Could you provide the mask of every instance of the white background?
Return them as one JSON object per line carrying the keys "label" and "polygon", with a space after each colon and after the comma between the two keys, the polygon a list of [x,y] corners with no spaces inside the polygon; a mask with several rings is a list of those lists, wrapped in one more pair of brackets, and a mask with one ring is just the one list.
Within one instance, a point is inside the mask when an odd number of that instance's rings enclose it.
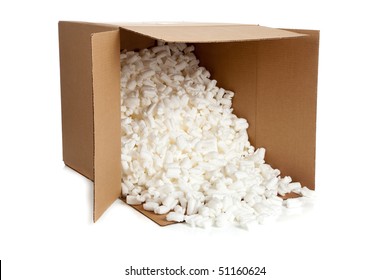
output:
{"label": "white background", "polygon": [[[262,279],[388,279],[390,192],[390,151],[389,147],[390,93],[390,56],[389,29],[390,23],[386,1],[271,1],[116,1],[69,1],[2,1],[0,5],[1,36],[0,49],[0,129],[0,255],[3,279],[149,279],[124,276],[124,269],[130,266],[171,267],[205,267],[218,270],[219,266],[265,266],[267,273]],[[64,166],[62,160],[57,20],[108,21],[191,21],[253,23],[274,27],[321,29],[318,105],[317,178],[317,200],[312,208],[305,209],[304,213],[290,215],[273,224],[256,227],[248,231],[234,228],[201,230],[179,225],[161,228],[117,200],[97,224],[92,224],[92,183]],[[242,279],[260,278],[247,276]]]}

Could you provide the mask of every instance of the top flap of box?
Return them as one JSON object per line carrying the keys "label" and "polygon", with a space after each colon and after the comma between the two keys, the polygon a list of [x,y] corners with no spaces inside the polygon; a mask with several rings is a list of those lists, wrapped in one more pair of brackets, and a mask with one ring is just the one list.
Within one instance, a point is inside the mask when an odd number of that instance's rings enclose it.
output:
{"label": "top flap of box", "polygon": [[149,25],[122,25],[121,28],[128,30],[153,38],[169,42],[203,43],[210,42],[224,42],[245,41],[249,41],[284,38],[305,36],[306,35],[284,30],[254,25],[224,24],[212,24],[208,25],[200,24],[151,24]]}
{"label": "top flap of box", "polygon": [[121,149],[120,136],[121,138],[120,117],[120,71],[119,53],[120,49],[119,44],[119,30],[92,34],[92,65],[93,87],[94,148],[94,221],[96,221],[113,202],[120,196],[121,170],[120,161]]}

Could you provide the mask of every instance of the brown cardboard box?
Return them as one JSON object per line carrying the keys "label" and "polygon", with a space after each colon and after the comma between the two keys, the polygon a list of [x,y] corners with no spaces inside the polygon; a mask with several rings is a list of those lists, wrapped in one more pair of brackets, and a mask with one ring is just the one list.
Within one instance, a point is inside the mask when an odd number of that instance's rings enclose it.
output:
{"label": "brown cardboard box", "polygon": [[[134,50],[154,46],[157,39],[169,42],[185,42],[195,45],[195,53],[201,65],[206,67],[220,86],[235,92],[233,107],[236,114],[247,119],[250,125],[248,132],[252,144],[256,147],[263,147],[267,148],[266,161],[286,175],[314,190],[315,182],[316,109],[319,31],[275,29],[254,25],[230,24],[109,24],[74,22],[59,22],[59,32],[63,144],[63,159],[66,165],[90,179],[94,182],[94,221],[96,221],[115,200],[121,196],[121,171],[120,158],[121,152],[120,103],[120,67],[119,54],[121,49]],[[168,224],[163,217],[143,210],[142,207],[134,207],[162,226]]]}

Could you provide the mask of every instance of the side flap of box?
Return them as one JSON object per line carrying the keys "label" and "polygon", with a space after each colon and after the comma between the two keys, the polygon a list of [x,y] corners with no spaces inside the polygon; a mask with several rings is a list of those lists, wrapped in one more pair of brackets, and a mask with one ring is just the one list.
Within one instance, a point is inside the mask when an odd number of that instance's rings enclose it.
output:
{"label": "side flap of box", "polygon": [[113,202],[120,196],[121,171],[120,158],[121,151],[120,102],[120,40],[119,30],[105,32],[92,34],[91,38],[92,46],[92,65],[93,87],[93,109],[94,131],[94,221],[96,221]]}
{"label": "side flap of box", "polygon": [[299,181],[304,185],[314,189],[315,183],[315,158],[316,136],[316,110],[318,65],[319,31],[299,31],[299,32],[309,35],[304,37],[282,40],[272,40],[258,42],[257,66],[257,99],[256,122],[256,147],[261,146],[267,148],[266,161],[282,171],[282,175],[290,175],[294,181]]}
{"label": "side flap of box", "polygon": [[92,77],[91,44],[91,33],[117,29],[119,27],[103,25],[75,22],[66,22],[62,21],[58,23],[59,32],[59,36],[61,91],[62,125],[63,158],[65,164],[93,181],[93,121],[92,98]]}
{"label": "side flap of box", "polygon": [[215,25],[177,25],[162,24],[158,25],[142,25],[122,26],[122,28],[128,30],[153,38],[169,42],[203,43],[208,42],[223,42],[246,41],[260,40],[284,38],[305,36],[302,34],[284,30],[278,29],[255,25],[225,24]]}

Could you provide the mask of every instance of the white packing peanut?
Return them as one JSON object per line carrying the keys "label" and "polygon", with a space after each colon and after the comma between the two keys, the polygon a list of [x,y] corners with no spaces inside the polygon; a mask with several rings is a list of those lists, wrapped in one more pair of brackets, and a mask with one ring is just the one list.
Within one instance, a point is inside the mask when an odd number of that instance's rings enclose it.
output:
{"label": "white packing peanut", "polygon": [[302,201],[298,198],[292,198],[288,199],[284,201],[284,205],[288,208],[294,208],[301,207],[302,205]]}
{"label": "white packing peanut", "polygon": [[133,195],[127,195],[126,200],[127,203],[131,205],[139,205],[143,203],[137,199],[137,196]]}
{"label": "white packing peanut", "polygon": [[122,182],[121,185],[122,196],[127,196],[129,193],[129,188],[126,184]]}
{"label": "white packing peanut", "polygon": [[149,201],[147,203],[146,201],[143,205],[143,208],[148,211],[153,211],[160,206],[159,205],[157,202]]}
{"label": "white packing peanut", "polygon": [[178,200],[173,197],[172,195],[168,195],[163,201],[162,204],[167,207],[171,210],[173,210],[176,205],[177,205],[178,201]]}
{"label": "white packing peanut", "polygon": [[289,183],[287,187],[287,188],[289,192],[293,191],[297,189],[301,189],[302,188],[300,183],[298,182],[292,182],[294,183]]}
{"label": "white packing peanut", "polygon": [[168,207],[164,205],[161,205],[154,209],[154,213],[159,214],[167,214],[171,209]]}
{"label": "white packing peanut", "polygon": [[315,193],[314,191],[307,188],[308,187],[303,187],[300,191],[301,194],[305,197],[309,198],[313,198],[315,197]]}
{"label": "white packing peanut", "polygon": [[185,217],[184,214],[176,212],[169,212],[166,217],[167,221],[171,221],[180,222],[184,221]]}

